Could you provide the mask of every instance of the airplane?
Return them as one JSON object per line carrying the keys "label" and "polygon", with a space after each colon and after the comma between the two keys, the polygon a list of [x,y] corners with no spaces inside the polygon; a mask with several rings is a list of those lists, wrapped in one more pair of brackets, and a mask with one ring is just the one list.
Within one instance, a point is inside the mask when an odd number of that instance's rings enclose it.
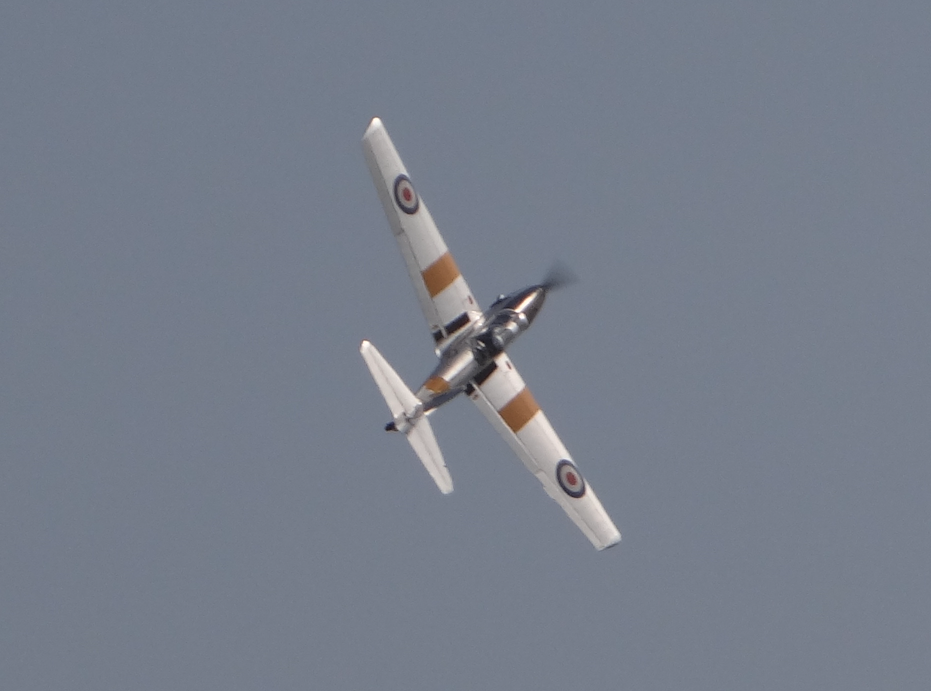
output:
{"label": "airplane", "polygon": [[565,271],[555,270],[541,283],[499,297],[484,311],[478,306],[380,119],[375,117],[361,139],[365,157],[383,207],[403,257],[431,333],[439,363],[416,393],[412,392],[370,341],[362,340],[360,352],[393,416],[384,429],[404,434],[442,494],[453,492],[453,484],[427,416],[462,393],[472,400],[544,488],[599,551],[620,543],[621,535],[531,393],[505,351],[531,325],[543,305],[547,292],[568,282]]}

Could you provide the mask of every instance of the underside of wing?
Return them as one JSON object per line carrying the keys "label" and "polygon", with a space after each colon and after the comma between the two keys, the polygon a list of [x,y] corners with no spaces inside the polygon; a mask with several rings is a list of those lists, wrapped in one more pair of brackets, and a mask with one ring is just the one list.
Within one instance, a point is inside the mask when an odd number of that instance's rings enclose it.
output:
{"label": "underside of wing", "polygon": [[532,473],[536,476],[546,491],[565,511],[597,549],[602,550],[620,542],[621,535],[590,486],[579,471],[565,447],[506,354],[502,353],[479,374],[466,390],[468,395]]}
{"label": "underside of wing", "polygon": [[379,118],[374,118],[363,136],[363,147],[369,168],[385,212],[404,259],[421,307],[438,350],[465,327],[480,316],[481,312],[422,199],[418,195],[399,155]]}

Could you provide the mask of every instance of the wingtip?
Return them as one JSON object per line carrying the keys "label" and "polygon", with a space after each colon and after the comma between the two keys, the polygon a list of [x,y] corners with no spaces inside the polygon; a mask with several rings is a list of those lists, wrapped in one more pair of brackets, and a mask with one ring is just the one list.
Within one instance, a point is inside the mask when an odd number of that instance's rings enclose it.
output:
{"label": "wingtip", "polygon": [[611,548],[621,543],[621,535],[618,531],[615,536],[602,547],[597,551],[603,551]]}
{"label": "wingtip", "polygon": [[383,129],[385,128],[380,118],[376,116],[377,117],[373,117],[365,131],[364,138],[369,136],[376,131]]}

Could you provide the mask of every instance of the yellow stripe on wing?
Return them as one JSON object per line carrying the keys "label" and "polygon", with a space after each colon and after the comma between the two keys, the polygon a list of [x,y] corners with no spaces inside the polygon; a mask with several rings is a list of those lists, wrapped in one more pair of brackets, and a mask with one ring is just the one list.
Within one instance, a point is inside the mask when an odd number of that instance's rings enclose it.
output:
{"label": "yellow stripe on wing", "polygon": [[499,414],[510,429],[516,433],[526,425],[540,409],[529,389],[526,387],[498,411]]}
{"label": "yellow stripe on wing", "polygon": [[455,281],[461,274],[450,253],[448,251],[422,272],[424,282],[431,297],[435,297]]}

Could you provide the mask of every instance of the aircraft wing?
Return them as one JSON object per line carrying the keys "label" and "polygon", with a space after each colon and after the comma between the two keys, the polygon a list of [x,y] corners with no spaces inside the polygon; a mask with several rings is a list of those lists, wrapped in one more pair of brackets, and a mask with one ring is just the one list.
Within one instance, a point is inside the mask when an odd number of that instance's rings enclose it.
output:
{"label": "aircraft wing", "polygon": [[362,139],[366,160],[393,233],[398,243],[423,312],[427,321],[438,351],[459,331],[481,316],[481,312],[422,199],[418,195],[399,155],[379,118],[373,118]]}
{"label": "aircraft wing", "polygon": [[506,354],[502,353],[480,373],[466,389],[467,394],[520,458],[529,471],[535,475],[549,495],[555,500],[599,551],[621,542],[621,535],[590,486],[586,482],[543,412]]}

